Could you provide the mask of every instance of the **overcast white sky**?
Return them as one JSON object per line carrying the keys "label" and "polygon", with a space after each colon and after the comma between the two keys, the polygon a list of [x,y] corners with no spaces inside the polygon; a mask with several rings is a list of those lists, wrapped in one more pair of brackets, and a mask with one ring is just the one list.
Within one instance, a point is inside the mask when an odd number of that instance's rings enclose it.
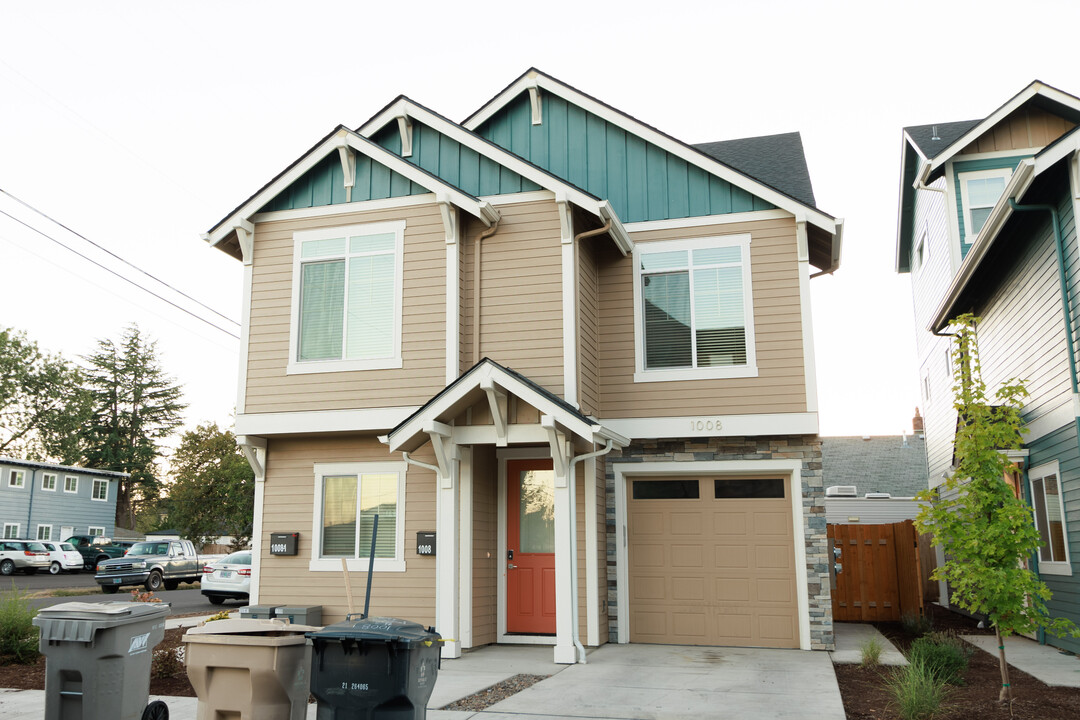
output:
{"label": "overcast white sky", "polygon": [[[355,128],[401,92],[459,122],[532,65],[676,137],[692,143],[800,130],[819,207],[846,220],[842,269],[812,282],[822,435],[895,434],[906,431],[919,400],[909,280],[892,272],[902,126],[983,117],[1035,78],[1080,95],[1080,4],[1074,0],[893,2],[469,2],[95,2],[4,3],[0,11],[0,186],[159,278],[239,321],[241,264],[206,246],[198,237],[339,123]],[[235,405],[238,341],[139,291],[0,214],[0,325],[22,329],[46,348],[72,358],[92,352],[97,338],[115,338],[132,321],[157,340],[166,370],[184,385],[190,425],[207,420],[228,424]],[[0,196],[1,208],[130,277],[136,273]],[[238,329],[159,287],[161,293],[232,331]]]}

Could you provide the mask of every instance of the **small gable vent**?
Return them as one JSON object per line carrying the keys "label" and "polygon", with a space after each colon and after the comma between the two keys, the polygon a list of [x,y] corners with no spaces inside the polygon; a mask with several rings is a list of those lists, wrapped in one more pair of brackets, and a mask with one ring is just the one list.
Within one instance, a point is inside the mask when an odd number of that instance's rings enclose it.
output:
{"label": "small gable vent", "polygon": [[826,489],[826,497],[857,497],[857,486],[831,486]]}

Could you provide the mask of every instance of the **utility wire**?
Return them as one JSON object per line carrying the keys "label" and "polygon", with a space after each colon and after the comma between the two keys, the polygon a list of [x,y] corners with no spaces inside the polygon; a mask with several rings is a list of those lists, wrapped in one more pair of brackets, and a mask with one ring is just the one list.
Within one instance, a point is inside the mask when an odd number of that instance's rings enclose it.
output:
{"label": "utility wire", "polygon": [[2,188],[0,188],[0,193],[10,198],[19,204],[111,256],[173,291],[238,327],[240,323],[230,318],[139,267],[85,236]]}
{"label": "utility wire", "polygon": [[102,269],[114,275],[124,281],[202,322],[238,340],[239,336],[230,331],[223,328],[145,287],[126,277],[62,242],[45,232],[12,215],[5,210],[0,209],[0,213],[56,244],[66,249]]}

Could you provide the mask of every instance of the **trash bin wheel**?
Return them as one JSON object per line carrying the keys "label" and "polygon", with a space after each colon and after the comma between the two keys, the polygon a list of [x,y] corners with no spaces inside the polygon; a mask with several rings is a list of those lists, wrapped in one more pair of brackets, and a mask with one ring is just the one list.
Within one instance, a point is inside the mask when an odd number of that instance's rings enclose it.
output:
{"label": "trash bin wheel", "polygon": [[141,720],[169,720],[169,711],[167,705],[163,701],[155,700],[148,704],[143,712]]}
{"label": "trash bin wheel", "polygon": [[161,573],[155,570],[150,573],[144,584],[145,590],[152,592],[158,591],[162,588],[163,582]]}

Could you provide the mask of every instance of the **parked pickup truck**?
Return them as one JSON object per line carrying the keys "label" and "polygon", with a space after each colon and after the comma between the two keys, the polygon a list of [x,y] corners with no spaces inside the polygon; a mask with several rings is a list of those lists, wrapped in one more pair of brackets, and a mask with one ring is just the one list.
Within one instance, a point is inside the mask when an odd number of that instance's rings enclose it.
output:
{"label": "parked pickup truck", "polygon": [[93,570],[99,562],[110,559],[122,557],[127,548],[112,542],[109,538],[100,536],[82,535],[74,535],[64,540],[74,546],[83,558],[84,568],[88,570]]}
{"label": "parked pickup truck", "polygon": [[156,540],[135,543],[122,558],[102,561],[97,564],[95,578],[105,594],[116,593],[122,586],[143,585],[147,591],[173,590],[182,582],[193,582],[200,579],[202,568],[193,544],[186,540]]}

